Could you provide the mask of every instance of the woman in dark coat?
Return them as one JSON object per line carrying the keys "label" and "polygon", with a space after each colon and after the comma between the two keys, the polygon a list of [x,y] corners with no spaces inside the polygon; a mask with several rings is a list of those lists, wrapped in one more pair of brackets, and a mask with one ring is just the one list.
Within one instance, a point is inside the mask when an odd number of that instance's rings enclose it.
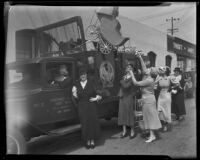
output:
{"label": "woman in dark coat", "polygon": [[133,139],[136,135],[136,133],[134,133],[134,122],[135,124],[134,115],[134,102],[133,95],[134,91],[133,90],[134,88],[133,83],[131,77],[131,76],[129,73],[129,71],[133,69],[131,65],[129,63],[126,67],[126,73],[122,80],[120,81],[121,85],[119,96],[120,97],[119,104],[118,121],[118,125],[123,126],[123,131],[120,137],[123,138],[127,136],[127,131],[126,127],[129,126],[131,129],[130,135],[130,139]]}
{"label": "woman in dark coat", "polygon": [[185,83],[182,74],[181,76],[181,72],[180,68],[176,67],[174,71],[174,77],[171,78],[172,84],[172,99],[171,112],[175,114],[177,119],[177,120],[181,120],[185,118],[183,117],[186,113],[184,99],[184,87]]}
{"label": "woman in dark coat", "polygon": [[87,72],[85,68],[81,68],[79,72],[80,80],[81,81],[76,82],[72,89],[73,96],[77,99],[78,103],[79,116],[81,124],[82,130],[82,137],[85,142],[86,147],[87,149],[92,148],[96,147],[95,146],[94,140],[98,138],[100,133],[100,127],[98,119],[97,107],[95,103],[102,98],[100,97],[102,96],[97,95],[93,82],[87,78]]}

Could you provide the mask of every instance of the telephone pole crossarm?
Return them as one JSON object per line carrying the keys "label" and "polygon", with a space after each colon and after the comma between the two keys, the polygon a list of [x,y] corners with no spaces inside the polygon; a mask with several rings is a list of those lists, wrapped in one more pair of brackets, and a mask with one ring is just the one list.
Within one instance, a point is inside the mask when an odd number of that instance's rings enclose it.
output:
{"label": "telephone pole crossarm", "polygon": [[167,23],[169,21],[171,21],[171,29],[168,29],[169,32],[170,30],[172,37],[173,35],[173,33],[178,32],[178,28],[174,28],[173,23],[173,21],[179,21],[181,19],[179,18],[175,18],[171,17],[171,19],[166,19]]}

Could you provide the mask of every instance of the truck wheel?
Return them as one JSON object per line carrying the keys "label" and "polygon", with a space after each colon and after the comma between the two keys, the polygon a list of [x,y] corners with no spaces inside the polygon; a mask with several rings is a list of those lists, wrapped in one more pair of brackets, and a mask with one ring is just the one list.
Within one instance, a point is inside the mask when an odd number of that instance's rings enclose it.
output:
{"label": "truck wheel", "polygon": [[12,132],[8,132],[7,137],[7,154],[25,154],[26,152],[26,143],[24,138],[22,134],[18,131],[10,131]]}

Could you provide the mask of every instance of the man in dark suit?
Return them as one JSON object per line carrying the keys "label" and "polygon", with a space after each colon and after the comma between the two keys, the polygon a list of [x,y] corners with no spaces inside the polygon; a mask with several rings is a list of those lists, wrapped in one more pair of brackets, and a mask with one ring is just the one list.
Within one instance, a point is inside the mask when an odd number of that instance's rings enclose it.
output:
{"label": "man in dark suit", "polygon": [[69,77],[69,73],[67,69],[66,65],[61,65],[59,69],[59,73],[60,75],[56,77],[52,83],[55,84],[53,83],[57,83],[61,88],[65,88],[71,85],[71,78]]}

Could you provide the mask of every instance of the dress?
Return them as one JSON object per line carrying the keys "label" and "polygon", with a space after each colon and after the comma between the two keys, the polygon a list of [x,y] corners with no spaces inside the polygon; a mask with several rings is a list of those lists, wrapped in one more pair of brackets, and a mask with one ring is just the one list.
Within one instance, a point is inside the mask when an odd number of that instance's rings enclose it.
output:
{"label": "dress", "polygon": [[171,123],[171,93],[169,92],[170,84],[170,78],[168,77],[159,77],[158,81],[158,85],[160,89],[160,93],[158,99],[158,111],[160,111],[159,118],[160,116],[160,119],[166,122]]}
{"label": "dress", "polygon": [[179,81],[181,88],[179,87],[175,87],[175,90],[177,90],[177,93],[176,94],[172,94],[172,100],[171,109],[172,113],[174,113],[177,117],[178,119],[180,115],[181,116],[186,114],[186,112],[184,98],[184,89],[183,89],[185,84],[184,80],[180,74],[179,76],[175,77],[178,81],[179,79]]}
{"label": "dress", "polygon": [[154,93],[154,81],[150,76],[148,77],[143,78],[143,80],[138,82],[137,83],[138,86],[141,86],[142,98],[142,107],[143,117],[144,125],[145,129],[149,129],[154,130],[161,128],[161,124],[159,119],[158,114],[156,107],[156,101]]}
{"label": "dress", "polygon": [[134,116],[134,90],[133,92],[134,88],[133,83],[131,79],[126,79],[128,80],[122,80],[120,81],[121,85],[120,92],[121,92],[119,96],[120,96],[119,104],[118,121],[118,125],[124,125],[134,127],[134,121],[135,123]]}
{"label": "dress", "polygon": [[86,140],[96,139],[99,137],[100,133],[100,128],[97,110],[97,107],[96,102],[91,102],[88,100],[92,97],[96,97],[96,92],[93,84],[91,80],[88,80],[84,89],[82,87],[80,83],[81,82],[77,82],[76,81],[75,86],[77,89],[78,103],[78,107],[80,120],[82,131],[82,136],[83,140],[88,141]]}

